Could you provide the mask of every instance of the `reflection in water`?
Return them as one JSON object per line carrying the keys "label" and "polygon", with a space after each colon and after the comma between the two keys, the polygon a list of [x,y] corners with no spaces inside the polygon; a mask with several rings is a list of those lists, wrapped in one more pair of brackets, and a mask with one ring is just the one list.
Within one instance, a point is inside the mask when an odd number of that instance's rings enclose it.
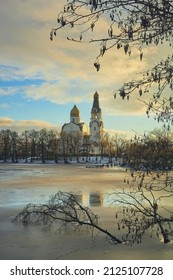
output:
{"label": "reflection in water", "polygon": [[96,192],[86,193],[86,192],[80,195],[76,195],[77,201],[83,205],[86,206],[90,207],[88,206],[105,206],[104,203],[104,201],[105,199],[103,194]]}
{"label": "reflection in water", "polygon": [[[53,175],[58,174],[62,175],[65,171],[61,169],[56,166],[49,168],[49,166],[35,165],[34,166],[27,164],[29,165],[0,165],[0,207],[15,207],[23,207],[30,203],[45,203],[55,194],[59,191],[63,191],[72,192],[77,198],[78,202],[85,206],[89,207],[93,207],[97,206],[100,207],[109,205],[104,201],[107,200],[106,195],[99,191],[95,191],[89,192],[86,189],[80,193],[80,189],[75,188],[66,186],[61,188],[58,182],[56,188],[52,187],[46,188],[42,185],[42,180],[39,180],[40,178],[44,179],[43,176],[47,176],[49,174]],[[35,177],[39,177],[38,178],[38,181],[35,181]],[[9,181],[9,187],[6,182]],[[79,174],[79,177],[84,175]],[[86,169],[83,170],[86,171]]]}
{"label": "reflection in water", "polygon": [[[21,187],[22,188],[13,189],[9,188],[5,189],[5,188],[0,190],[0,207],[23,207],[25,206],[29,203],[36,203],[34,204],[42,203],[46,203],[51,197],[55,195],[56,191],[54,190],[40,188],[38,189],[32,189]],[[93,192],[89,193],[88,192],[84,192],[81,194],[77,194],[73,193],[75,196],[78,202],[84,206],[89,207],[105,207],[109,205],[108,196],[108,195],[97,192]]]}
{"label": "reflection in water", "polygon": [[92,206],[102,206],[103,204],[103,198],[101,194],[99,193],[90,193],[89,196],[89,205]]}
{"label": "reflection in water", "polygon": [[83,205],[88,206],[102,206],[103,204],[103,195],[101,193],[95,192],[91,192],[93,193],[83,193],[82,196],[82,201]]}

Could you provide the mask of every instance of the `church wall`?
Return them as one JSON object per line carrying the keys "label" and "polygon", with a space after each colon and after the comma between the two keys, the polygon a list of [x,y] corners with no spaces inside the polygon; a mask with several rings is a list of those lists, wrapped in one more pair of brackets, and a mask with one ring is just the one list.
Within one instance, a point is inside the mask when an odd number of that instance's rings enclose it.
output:
{"label": "church wall", "polygon": [[62,131],[64,132],[71,133],[72,132],[76,133],[79,132],[77,133],[81,132],[80,129],[80,128],[77,124],[73,123],[70,122],[70,123],[64,125]]}
{"label": "church wall", "polygon": [[83,127],[83,135],[88,135],[89,133],[88,127],[84,122]]}
{"label": "church wall", "polygon": [[91,141],[95,141],[99,143],[100,141],[100,129],[97,121],[93,121],[90,126],[90,139]]}

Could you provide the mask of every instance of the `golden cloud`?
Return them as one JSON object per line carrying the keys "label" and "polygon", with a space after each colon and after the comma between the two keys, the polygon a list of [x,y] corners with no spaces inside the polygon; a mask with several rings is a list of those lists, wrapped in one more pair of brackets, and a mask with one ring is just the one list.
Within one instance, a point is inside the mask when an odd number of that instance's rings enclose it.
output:
{"label": "golden cloud", "polygon": [[1,117],[0,120],[0,129],[7,129],[14,130],[20,132],[22,132],[26,130],[32,129],[39,130],[44,128],[51,129],[56,129],[60,130],[60,127],[54,125],[50,123],[45,121],[35,120],[22,120],[20,121],[9,118]]}
{"label": "golden cloud", "polygon": [[[69,102],[87,102],[91,95],[97,90],[104,101],[104,106],[105,114],[112,115],[122,114],[131,115],[140,115],[145,114],[145,106],[135,98],[126,103],[121,100],[113,101],[113,90],[119,88],[125,82],[137,78],[137,73],[141,72],[150,67],[151,63],[159,60],[160,53],[156,51],[156,47],[147,47],[144,51],[144,58],[142,62],[139,59],[139,51],[136,47],[132,51],[131,58],[124,54],[123,49],[117,51],[116,47],[107,52],[100,61],[102,67],[98,73],[93,66],[95,58],[99,51],[99,44],[79,44],[66,40],[66,36],[72,32],[75,36],[76,31],[65,29],[58,32],[57,36],[52,43],[49,39],[50,29],[56,25],[56,18],[59,11],[62,10],[65,1],[52,0],[50,4],[47,0],[27,1],[8,1],[2,3],[1,7],[2,13],[0,31],[2,31],[1,42],[1,54],[5,53],[6,55],[1,56],[1,64],[18,66],[11,69],[10,73],[4,70],[4,77],[16,79],[38,78],[46,81],[39,86],[28,86],[22,89],[23,94],[33,99],[45,99],[58,104],[63,104]],[[104,19],[99,21],[98,26],[94,32],[99,37],[103,36],[102,31],[107,32],[107,21]],[[7,89],[0,89],[0,95],[8,94],[12,94],[16,92],[16,88],[9,88]],[[13,12],[9,14],[9,6]],[[13,32],[11,32],[11,26],[13,26]]]}

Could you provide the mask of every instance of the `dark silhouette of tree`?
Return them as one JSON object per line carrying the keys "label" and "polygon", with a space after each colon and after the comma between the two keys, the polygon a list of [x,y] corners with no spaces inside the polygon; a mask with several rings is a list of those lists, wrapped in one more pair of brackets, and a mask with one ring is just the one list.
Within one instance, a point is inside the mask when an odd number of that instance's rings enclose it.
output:
{"label": "dark silhouette of tree", "polygon": [[19,136],[17,132],[15,131],[11,131],[11,154],[12,162],[15,163],[13,162],[17,163],[19,158],[18,156],[19,150],[19,145],[20,147],[19,143],[20,139],[19,141]]}
{"label": "dark silhouette of tree", "polygon": [[49,160],[50,159],[54,159],[56,163],[57,161],[57,156],[58,142],[58,138],[59,136],[57,132],[55,132],[57,131],[52,129],[48,131],[47,132],[47,143],[46,148],[47,154],[46,158]]}
{"label": "dark silhouette of tree", "polygon": [[65,132],[62,131],[61,133],[62,149],[62,153],[64,161],[65,163],[67,160],[67,159],[69,152],[70,139],[69,135]]}
{"label": "dark silhouette of tree", "polygon": [[82,137],[80,134],[73,134],[75,135],[69,134],[69,144],[70,152],[71,156],[75,156],[77,160],[78,161],[79,161],[79,157],[80,149],[82,149],[82,147],[83,143],[81,143]]}
{"label": "dark silhouette of tree", "polygon": [[88,134],[84,134],[83,139],[82,152],[83,156],[87,157],[86,158],[86,162],[87,162],[89,161],[91,146],[90,136]]}
{"label": "dark silhouette of tree", "polygon": [[115,244],[125,243],[130,244],[142,242],[142,237],[148,230],[154,235],[155,233],[158,238],[162,237],[164,243],[168,243],[173,235],[173,212],[162,205],[163,199],[172,199],[173,195],[173,190],[172,181],[167,174],[165,177],[164,185],[159,175],[155,177],[151,174],[147,177],[147,182],[143,181],[146,175],[142,173],[135,175],[131,173],[132,181],[128,177],[124,182],[131,186],[128,191],[127,189],[121,191],[119,190],[112,194],[111,195],[113,203],[118,209],[116,213],[117,223],[114,224],[117,226],[117,235],[122,235],[122,237],[117,237],[109,231],[99,226],[98,220],[98,216],[93,213],[90,208],[83,206],[78,200],[78,196],[65,192],[59,192],[52,197],[47,203],[39,204],[29,204],[14,218],[13,222],[20,222],[26,226],[34,224],[43,224],[46,228],[57,227],[61,230],[66,229],[68,225],[75,229],[84,228],[96,229],[106,235]]}
{"label": "dark silhouette of tree", "polygon": [[40,205],[33,204],[29,204],[14,218],[13,222],[22,222],[25,226],[33,224],[43,224],[49,228],[53,226],[58,226],[59,229],[67,228],[68,225],[73,227],[76,229],[80,227],[95,229],[103,233],[116,243],[121,243],[120,239],[113,235],[105,229],[101,228],[98,224],[98,216],[96,215],[87,207],[82,206],[78,201],[78,197],[72,194],[65,192],[59,192],[53,196],[48,202]]}
{"label": "dark silhouette of tree", "polygon": [[115,147],[115,151],[116,157],[122,157],[122,155],[124,152],[124,150],[126,146],[127,140],[124,135],[120,135],[116,133],[117,134],[114,134],[112,138],[112,142]]}
{"label": "dark silhouette of tree", "polygon": [[39,141],[40,147],[41,157],[42,163],[45,163],[45,156],[46,150],[47,134],[47,130],[45,129],[41,129],[43,130],[39,131]]}
{"label": "dark silhouette of tree", "polygon": [[124,152],[126,162],[133,168],[138,170],[144,167],[147,170],[162,170],[160,171],[171,169],[173,164],[172,155],[173,151],[172,132],[165,129],[156,129],[152,131],[147,133],[146,132],[142,135],[135,134],[137,135],[129,141],[126,146],[125,153]]}
{"label": "dark silhouette of tree", "polygon": [[39,132],[33,129],[29,131],[30,145],[30,153],[31,157],[30,162],[33,162],[33,159],[37,156],[38,158],[40,154],[37,154],[38,150],[38,140]]}
{"label": "dark silhouette of tree", "polygon": [[3,160],[5,163],[10,156],[11,144],[11,132],[8,128],[7,130],[4,130],[0,131],[0,133],[2,148],[1,146],[2,152]]}
{"label": "dark silhouette of tree", "polygon": [[[125,54],[130,56],[133,52],[133,47],[137,46],[139,50],[139,59],[142,61],[145,54],[145,48],[151,46],[158,47],[164,43],[172,48],[173,22],[173,1],[163,0],[128,0],[114,0],[110,1],[102,0],[91,0],[87,1],[73,0],[67,0],[66,3],[59,14],[57,20],[57,26],[51,30],[50,39],[53,40],[56,35],[58,30],[67,27],[75,29],[74,36],[66,39],[82,43],[83,42],[98,43],[99,49],[98,55],[94,63],[94,66],[98,72],[100,68],[100,59],[110,48],[123,49]],[[145,94],[150,100],[147,104],[146,114],[149,116],[151,112],[155,112],[157,121],[167,121],[168,129],[173,122],[173,113],[172,115],[173,103],[172,91],[173,87],[173,57],[171,53],[166,59],[161,59],[159,63],[149,69],[145,72],[141,74],[141,78],[133,81],[124,81],[124,85],[120,89],[115,91],[114,97],[116,98],[117,93],[124,99],[129,99],[132,92],[137,90],[139,97]],[[102,19],[107,26],[105,30],[100,31]],[[147,94],[150,90],[151,92],[150,99]]]}
{"label": "dark silhouette of tree", "polygon": [[124,234],[123,233],[122,239],[127,242],[133,243],[135,242],[140,243],[142,242],[142,238],[145,233],[150,231],[150,237],[155,235],[159,238],[163,240],[164,243],[168,243],[173,235],[173,213],[172,209],[167,206],[170,203],[172,203],[173,195],[173,181],[171,176],[167,173],[147,173],[141,172],[137,174],[132,171],[131,173],[131,177],[127,176],[124,180],[125,184],[129,185],[129,189],[125,188],[124,190],[120,191],[115,191],[115,193],[111,194],[112,198],[113,204],[116,204],[119,209],[116,214],[116,218],[118,219],[118,230],[123,230]]}
{"label": "dark silhouette of tree", "polygon": [[28,162],[29,150],[29,138],[28,140],[29,136],[29,131],[25,130],[22,134],[21,136],[21,140],[23,145],[22,145],[24,149],[24,156],[26,164]]}
{"label": "dark silhouette of tree", "polygon": [[106,132],[107,133],[103,133],[102,137],[101,135],[100,143],[101,157],[105,156],[109,156],[109,152],[108,149],[110,142],[110,135]]}

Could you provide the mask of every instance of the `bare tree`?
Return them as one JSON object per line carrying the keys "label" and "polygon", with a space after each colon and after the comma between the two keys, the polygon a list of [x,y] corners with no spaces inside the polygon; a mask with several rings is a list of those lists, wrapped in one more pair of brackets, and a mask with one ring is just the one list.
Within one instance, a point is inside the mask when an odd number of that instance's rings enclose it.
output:
{"label": "bare tree", "polygon": [[11,141],[11,132],[8,128],[7,130],[4,130],[0,131],[1,142],[2,146],[1,148],[2,148],[3,161],[6,162],[9,157],[10,157]]}
{"label": "bare tree", "polygon": [[47,132],[47,140],[46,145],[47,155],[47,159],[54,159],[56,163],[57,161],[57,155],[58,143],[59,135],[57,131],[52,129],[48,131]]}
{"label": "bare tree", "polygon": [[67,162],[67,158],[69,154],[69,152],[70,138],[68,134],[68,133],[62,131],[61,134],[62,149],[62,153],[64,161],[65,162]]}
{"label": "bare tree", "polygon": [[158,169],[162,171],[166,169],[172,169],[172,165],[173,163],[172,159],[173,147],[172,136],[172,132],[165,129],[156,129],[152,131],[141,135],[137,134],[127,143],[125,151],[127,163],[133,168],[138,169],[142,166],[149,170],[158,170]]}
{"label": "bare tree", "polygon": [[21,138],[22,146],[23,150],[24,148],[24,155],[25,161],[27,164],[29,152],[29,138],[28,140],[29,136],[29,131],[25,130],[26,131],[22,132]]}
{"label": "bare tree", "polygon": [[[100,59],[110,48],[123,49],[125,54],[131,56],[134,46],[137,46],[139,50],[139,59],[142,60],[145,53],[144,49],[150,46],[154,46],[158,48],[160,44],[166,44],[172,48],[173,22],[173,1],[163,0],[135,0],[113,0],[109,1],[103,0],[68,0],[62,9],[58,16],[57,21],[58,25],[51,30],[50,37],[51,41],[56,36],[58,30],[67,27],[74,28],[76,32],[76,37],[68,37],[66,39],[82,43],[83,42],[98,43],[99,49],[98,55],[94,63],[95,68],[99,71],[100,67]],[[147,97],[149,91],[155,91],[150,96],[150,100],[147,104],[147,108],[146,112],[149,117],[151,111],[156,114],[157,121],[168,121],[168,128],[173,122],[173,99],[172,95],[173,83],[173,62],[172,49],[170,48],[170,55],[165,59],[161,59],[159,63],[143,73],[141,73],[141,78],[133,81],[124,81],[124,85],[120,89],[115,91],[115,99],[118,92],[122,98],[129,99],[132,92],[137,90],[139,97],[145,94]],[[96,32],[102,19],[107,26],[101,33]]]}
{"label": "bare tree", "polygon": [[86,162],[90,161],[89,160],[90,153],[91,147],[90,136],[88,134],[84,134],[83,138],[82,151],[82,155],[85,156],[86,156]]}
{"label": "bare tree", "polygon": [[129,99],[131,94],[137,91],[140,98],[143,94],[143,96],[148,98],[149,91],[151,93],[149,101],[142,101],[147,105],[146,114],[149,117],[154,114],[156,122],[163,122],[165,127],[169,130],[173,124],[173,98],[172,94],[173,86],[173,56],[168,56],[166,60],[161,60],[157,65],[150,69],[145,72],[141,73],[141,79],[135,80],[129,82],[125,82],[121,89],[115,91],[114,97],[116,98],[118,92],[122,99],[126,98]]}
{"label": "bare tree", "polygon": [[78,197],[72,194],[65,192],[59,192],[53,196],[48,202],[49,203],[39,205],[31,204],[27,205],[13,220],[15,222],[22,222],[25,226],[33,224],[43,224],[49,228],[56,225],[60,229],[66,228],[68,225],[72,226],[76,229],[80,227],[95,229],[103,233],[116,243],[121,243],[120,239],[113,235],[105,229],[101,228],[98,224],[98,216],[96,215],[87,207],[82,206],[78,201]]}
{"label": "bare tree", "polygon": [[40,152],[38,155],[39,150],[38,152],[38,142],[39,132],[33,129],[29,131],[30,144],[30,150],[31,160],[29,161],[33,162],[33,160],[36,156],[38,157],[40,156]]}
{"label": "bare tree", "polygon": [[39,135],[38,140],[39,140],[40,148],[42,163],[45,163],[46,151],[47,151],[48,137],[48,133],[47,129],[43,128],[45,129],[43,129],[39,131]]}
{"label": "bare tree", "polygon": [[118,191],[112,194],[111,193],[113,204],[117,205],[119,209],[116,214],[116,218],[118,219],[118,230],[123,230],[124,232],[122,239],[127,242],[133,243],[135,242],[140,243],[142,242],[142,238],[145,233],[150,231],[150,238],[155,234],[158,238],[162,238],[164,243],[168,243],[173,235],[173,211],[171,207],[169,208],[167,205],[171,204],[173,199],[173,182],[172,177],[170,177],[168,173],[159,174],[148,173],[141,172],[137,174],[132,171],[131,174],[131,179],[128,175],[124,180],[124,184],[125,182],[129,187],[129,189],[126,188],[121,191]]}
{"label": "bare tree", "polygon": [[[172,201],[173,191],[172,179],[166,174],[154,176],[151,172],[148,176],[146,181],[144,180],[146,175],[142,172],[135,176],[132,171],[131,176],[132,180],[128,177],[123,181],[129,185],[129,189],[119,190],[111,194],[112,205],[115,205],[117,223],[114,224],[117,226],[117,235],[122,235],[121,238],[114,235],[109,231],[99,226],[98,221],[98,216],[93,213],[90,208],[83,206],[78,200],[78,196],[65,192],[59,192],[52,197],[47,203],[41,204],[29,204],[14,218],[13,222],[21,222],[26,226],[33,224],[42,224],[48,228],[57,227],[61,230],[66,228],[71,225],[74,229],[85,228],[95,229],[105,234],[110,240],[116,244],[124,243],[128,244],[141,243],[143,235],[150,231],[151,237],[155,234],[157,238],[162,238],[164,243],[168,243],[173,235],[173,211],[165,206],[168,200]],[[163,203],[165,199],[165,204]]]}
{"label": "bare tree", "polygon": [[80,149],[82,149],[82,136],[79,134],[69,134],[69,137],[68,135],[70,143],[69,144],[70,152],[71,156],[75,156],[77,160],[78,161],[79,161],[79,157]]}
{"label": "bare tree", "polygon": [[117,157],[121,157],[124,151],[125,145],[126,147],[127,140],[124,135],[120,135],[116,133],[117,134],[114,134],[112,138],[112,142],[115,147],[115,153]]}
{"label": "bare tree", "polygon": [[109,133],[105,132],[107,133],[103,133],[103,134],[100,141],[101,154],[102,158],[104,156],[109,156],[109,149],[110,137]]}
{"label": "bare tree", "polygon": [[12,160],[13,164],[15,161],[15,163],[18,162],[18,161],[19,157],[18,159],[19,145],[20,147],[19,142],[19,136],[17,132],[15,131],[11,131],[11,155]]}

